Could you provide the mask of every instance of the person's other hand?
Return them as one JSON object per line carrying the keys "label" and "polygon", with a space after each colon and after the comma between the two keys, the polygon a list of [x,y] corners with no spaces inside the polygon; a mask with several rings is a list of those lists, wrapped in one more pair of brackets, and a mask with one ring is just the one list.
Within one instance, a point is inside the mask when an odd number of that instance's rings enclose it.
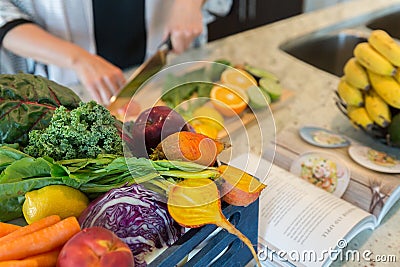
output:
{"label": "person's other hand", "polygon": [[165,37],[170,36],[173,49],[173,52],[177,53],[181,53],[187,49],[191,44],[196,37],[201,34],[203,28],[202,15],[201,8],[204,0],[175,0],[171,12],[169,21],[166,26]]}
{"label": "person's other hand", "polygon": [[78,57],[77,57],[76,61],[73,66],[73,68],[77,74],[84,88],[90,92],[92,97],[99,103],[108,105],[110,99],[126,81],[121,69],[110,63],[106,60],[99,56],[88,53],[85,53]]}

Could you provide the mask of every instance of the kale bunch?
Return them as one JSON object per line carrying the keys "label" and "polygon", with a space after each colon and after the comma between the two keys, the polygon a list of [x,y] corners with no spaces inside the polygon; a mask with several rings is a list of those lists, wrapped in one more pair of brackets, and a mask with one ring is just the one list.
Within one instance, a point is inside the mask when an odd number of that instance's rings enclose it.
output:
{"label": "kale bunch", "polygon": [[29,144],[23,151],[32,156],[37,157],[48,156],[56,160],[79,158],[95,158],[100,153],[122,155],[122,140],[115,125],[115,119],[105,107],[93,101],[85,103],[81,102],[78,107],[70,111],[63,106],[58,107],[55,111],[47,128],[40,130],[34,130],[29,133]]}

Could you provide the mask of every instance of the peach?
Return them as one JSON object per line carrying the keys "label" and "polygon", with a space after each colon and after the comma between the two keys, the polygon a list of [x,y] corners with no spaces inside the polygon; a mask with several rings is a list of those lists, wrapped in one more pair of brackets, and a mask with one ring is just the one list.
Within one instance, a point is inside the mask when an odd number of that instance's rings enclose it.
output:
{"label": "peach", "polygon": [[133,255],[129,247],[111,231],[102,227],[95,227],[85,228],[71,238],[67,242],[63,247],[59,255],[57,262],[57,267],[73,267],[77,266],[84,267],[90,266],[109,267],[119,266],[120,267],[134,267],[134,260]]}

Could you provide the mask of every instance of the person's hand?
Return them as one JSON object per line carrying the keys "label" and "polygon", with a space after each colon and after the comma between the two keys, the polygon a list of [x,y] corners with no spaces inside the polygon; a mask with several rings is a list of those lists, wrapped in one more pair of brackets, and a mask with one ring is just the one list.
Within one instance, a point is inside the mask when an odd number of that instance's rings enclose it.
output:
{"label": "person's hand", "polygon": [[77,58],[75,64],[74,62],[73,68],[77,74],[84,88],[88,90],[93,98],[99,103],[108,104],[110,99],[126,81],[121,69],[110,63],[106,60],[99,56],[88,53],[85,52]]}
{"label": "person's hand", "polygon": [[203,27],[202,15],[201,8],[204,0],[175,0],[171,11],[170,18],[166,26],[165,35],[165,40],[168,35],[170,36],[173,49],[173,52],[177,53],[181,53],[187,49],[191,44],[196,37],[201,34]]}

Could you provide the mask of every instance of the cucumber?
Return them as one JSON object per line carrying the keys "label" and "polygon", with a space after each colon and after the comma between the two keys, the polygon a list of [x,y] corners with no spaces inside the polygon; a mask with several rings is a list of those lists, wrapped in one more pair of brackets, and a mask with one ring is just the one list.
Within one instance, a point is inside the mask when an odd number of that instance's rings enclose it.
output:
{"label": "cucumber", "polygon": [[244,67],[244,71],[245,70],[255,77],[256,79],[267,78],[274,81],[279,82],[279,81],[278,77],[274,74],[264,69],[256,67],[249,65],[245,65]]}
{"label": "cucumber", "polygon": [[271,102],[271,99],[269,94],[268,93],[257,86],[253,85],[255,86],[250,86],[246,91],[249,97],[249,106],[253,109],[255,110],[268,107],[268,106]]}
{"label": "cucumber", "polygon": [[264,90],[270,95],[272,102],[279,100],[283,90],[281,85],[279,81],[274,80],[264,77],[259,80],[259,85],[262,90]]}

